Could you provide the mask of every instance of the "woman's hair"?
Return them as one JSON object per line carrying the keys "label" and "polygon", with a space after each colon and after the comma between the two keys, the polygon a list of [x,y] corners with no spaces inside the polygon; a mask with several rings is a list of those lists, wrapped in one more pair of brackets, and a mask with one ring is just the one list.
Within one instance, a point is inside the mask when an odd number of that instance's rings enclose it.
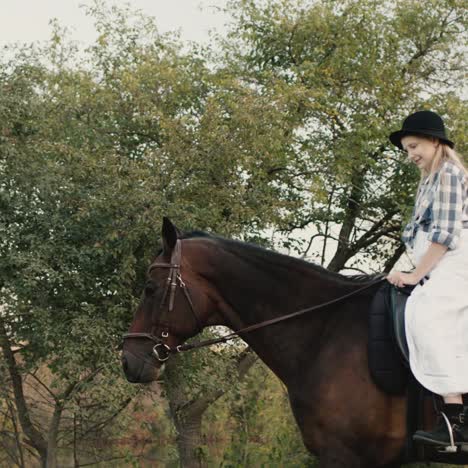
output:
{"label": "woman's hair", "polygon": [[468,169],[465,165],[463,161],[461,156],[453,149],[449,146],[441,141],[435,156],[432,162],[430,169],[427,173],[422,172],[421,176],[423,177],[428,175],[432,178],[440,167],[445,161],[450,161],[460,169],[464,173],[465,177],[468,177]]}
{"label": "woman's hair", "polygon": [[432,162],[430,173],[431,175],[435,173],[440,164],[441,164],[445,161],[450,161],[458,167],[461,171],[465,173],[465,177],[468,176],[468,170],[463,162],[462,158],[456,151],[446,144],[441,142],[440,146],[439,144],[440,149],[435,156],[434,160]]}
{"label": "woman's hair", "polygon": [[429,171],[420,170],[421,176],[416,193],[418,193],[424,181],[427,176],[432,180],[438,170],[445,161],[450,161],[460,169],[464,173],[465,179],[468,184],[468,170],[463,161],[461,156],[453,149],[449,146],[441,141],[440,142],[436,154],[433,160]]}

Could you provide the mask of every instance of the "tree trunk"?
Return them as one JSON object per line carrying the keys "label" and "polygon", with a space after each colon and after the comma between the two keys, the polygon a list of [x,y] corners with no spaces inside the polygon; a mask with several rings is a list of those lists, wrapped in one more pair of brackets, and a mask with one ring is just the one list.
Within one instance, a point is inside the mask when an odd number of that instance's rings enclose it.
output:
{"label": "tree trunk", "polygon": [[54,411],[51,422],[49,428],[48,438],[47,455],[47,461],[46,468],[57,468],[57,441],[59,428],[63,407],[61,403],[57,401]]}
{"label": "tree trunk", "polygon": [[400,244],[397,248],[394,253],[386,262],[384,266],[384,271],[385,273],[389,273],[392,269],[395,264],[400,258],[402,256],[406,249],[404,244]]}
{"label": "tree trunk", "polygon": [[[184,393],[182,386],[175,385],[176,379],[171,382],[171,373],[177,374],[177,363],[169,363],[165,375],[165,385],[172,419],[177,432],[177,443],[180,463],[183,468],[200,468],[205,466],[203,448],[202,423],[203,415],[209,407],[226,392],[223,390],[218,390],[211,393],[201,395],[197,398],[191,400]],[[252,365],[257,360],[257,356],[248,348],[239,355],[237,361],[237,376],[239,380],[243,379]]]}
{"label": "tree trunk", "polygon": [[350,237],[360,210],[360,203],[362,198],[362,194],[364,186],[364,176],[367,169],[355,170],[351,182],[352,189],[348,199],[344,220],[339,234],[338,245],[334,256],[327,267],[330,271],[338,272],[344,268],[348,259],[352,257],[355,253],[350,247]]}
{"label": "tree trunk", "polygon": [[34,426],[31,420],[28,407],[25,398],[23,390],[23,381],[16,362],[7,333],[4,321],[0,319],[0,346],[2,349],[12,383],[15,402],[21,427],[24,433],[27,438],[26,442],[36,450],[40,457],[42,466],[46,466],[47,458],[47,446],[45,441],[40,432]]}
{"label": "tree trunk", "polygon": [[12,402],[8,398],[7,405],[8,409],[11,419],[13,427],[16,447],[18,452],[18,463],[20,468],[24,468],[25,466],[23,451],[20,438],[20,432],[17,424],[15,411],[14,411]]}
{"label": "tree trunk", "polygon": [[184,412],[173,408],[170,404],[173,419],[177,433],[177,443],[180,463],[183,468],[200,468],[203,466],[202,441],[201,427],[203,411],[199,411],[193,412],[189,415],[184,414]]}

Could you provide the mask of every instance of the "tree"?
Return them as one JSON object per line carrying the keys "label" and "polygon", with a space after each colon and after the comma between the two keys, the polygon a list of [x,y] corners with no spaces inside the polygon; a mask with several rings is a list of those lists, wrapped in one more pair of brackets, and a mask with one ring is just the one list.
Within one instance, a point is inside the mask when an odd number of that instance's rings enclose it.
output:
{"label": "tree", "polygon": [[232,57],[229,66],[236,66],[243,80],[260,90],[282,89],[283,100],[289,103],[288,114],[296,120],[295,137],[287,149],[302,161],[302,169],[286,165],[277,167],[302,201],[302,209],[291,212],[289,225],[279,229],[281,234],[313,225],[315,232],[311,242],[323,239],[321,252],[315,256],[325,263],[326,251],[334,249],[327,267],[335,272],[347,267],[358,267],[363,260],[377,262],[378,268],[390,269],[403,250],[399,238],[402,222],[409,212],[417,178],[416,171],[404,164],[404,156],[390,147],[387,136],[391,129],[399,127],[404,116],[418,108],[434,108],[447,115],[462,153],[466,146],[465,136],[460,129],[467,109],[460,96],[465,57],[462,45],[466,34],[462,1],[428,1],[416,3],[408,1],[384,2],[372,0],[322,1],[271,0],[263,2],[243,0],[229,2],[228,11],[234,18],[226,46],[226,57]]}
{"label": "tree", "polygon": [[[183,221],[181,225],[208,228],[227,235],[253,236],[260,232],[279,208],[291,202],[283,195],[288,189],[279,185],[269,172],[270,162],[261,161],[260,155],[268,153],[271,161],[282,158],[281,141],[270,138],[287,124],[280,109],[266,97],[238,83],[234,76],[214,74],[197,51],[185,54],[177,42],[159,35],[151,22],[124,9],[91,8],[100,35],[96,44],[81,55],[56,26],[51,43],[42,48],[10,49],[11,58],[3,63],[0,74],[0,99],[1,125],[0,158],[1,302],[6,305],[1,315],[3,356],[10,379],[2,383],[13,393],[19,421],[43,465],[56,466],[59,443],[65,444],[59,433],[65,426],[64,414],[86,412],[77,402],[92,394],[99,400],[105,396],[92,390],[102,384],[102,373],[114,383],[106,396],[114,402],[108,408],[112,415],[134,392],[120,378],[115,346],[129,322],[149,259],[158,250],[156,228],[163,212]],[[50,381],[40,381],[55,407],[48,420],[39,425],[24,390],[25,381],[44,365],[51,371]]]}
{"label": "tree", "polygon": [[[19,462],[29,449],[47,466],[57,465],[57,449],[68,446],[117,412],[137,392],[122,380],[115,348],[136,304],[150,258],[159,250],[157,231],[163,214],[171,217],[184,229],[207,229],[223,235],[268,244],[267,228],[286,235],[299,228],[314,226],[311,247],[324,262],[336,241],[329,268],[358,267],[362,258],[390,268],[401,250],[398,235],[417,177],[401,156],[386,146],[386,133],[416,106],[433,107],[452,117],[452,132],[460,150],[466,147],[462,117],[467,108],[457,92],[461,66],[462,3],[456,0],[383,3],[369,0],[300,2],[271,0],[263,2],[233,1],[229,9],[233,19],[232,33],[217,57],[210,49],[184,47],[174,36],[160,34],[151,20],[126,8],[93,6],[87,10],[95,20],[99,39],[87,50],[79,50],[56,24],[48,45],[8,49],[0,66],[0,298],[0,340],[3,353],[1,390],[8,398],[3,409],[9,435],[23,433],[28,439],[28,448],[10,437],[8,448]],[[54,410],[41,421],[24,386],[35,375]],[[185,373],[188,383],[210,368],[206,356],[200,355],[187,364],[180,359],[171,375]],[[173,409],[183,400],[193,409],[198,396],[174,386]],[[94,407],[99,409],[90,425],[84,424]],[[43,367],[48,369],[47,377],[38,376]],[[219,381],[208,381],[213,389]]]}
{"label": "tree", "polygon": [[202,420],[208,408],[220,398],[231,392],[233,387],[237,386],[237,381],[243,381],[254,362],[258,359],[249,348],[239,352],[238,347],[219,348],[215,352],[206,351],[196,356],[183,356],[182,360],[169,362],[165,377],[165,390],[168,396],[171,415],[177,434],[177,442],[181,466],[190,468],[206,466],[207,454],[204,446],[202,432]]}

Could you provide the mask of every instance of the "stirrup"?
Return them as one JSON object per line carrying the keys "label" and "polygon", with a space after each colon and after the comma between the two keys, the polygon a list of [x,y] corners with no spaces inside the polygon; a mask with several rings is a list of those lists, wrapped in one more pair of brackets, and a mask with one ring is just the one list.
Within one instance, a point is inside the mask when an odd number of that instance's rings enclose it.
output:
{"label": "stirrup", "polygon": [[[438,450],[439,452],[450,453],[456,453],[457,451],[457,446],[455,445],[452,427],[448,418],[444,412],[440,412],[447,426],[448,431],[450,440],[450,445],[444,446],[439,447]],[[468,450],[468,445],[467,448]]]}

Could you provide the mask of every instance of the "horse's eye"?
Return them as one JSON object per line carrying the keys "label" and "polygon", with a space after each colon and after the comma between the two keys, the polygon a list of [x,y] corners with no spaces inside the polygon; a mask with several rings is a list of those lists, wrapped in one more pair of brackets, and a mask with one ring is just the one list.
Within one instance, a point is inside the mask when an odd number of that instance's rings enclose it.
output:
{"label": "horse's eye", "polygon": [[150,296],[154,294],[156,290],[156,285],[153,283],[149,282],[145,284],[144,292],[146,296]]}

